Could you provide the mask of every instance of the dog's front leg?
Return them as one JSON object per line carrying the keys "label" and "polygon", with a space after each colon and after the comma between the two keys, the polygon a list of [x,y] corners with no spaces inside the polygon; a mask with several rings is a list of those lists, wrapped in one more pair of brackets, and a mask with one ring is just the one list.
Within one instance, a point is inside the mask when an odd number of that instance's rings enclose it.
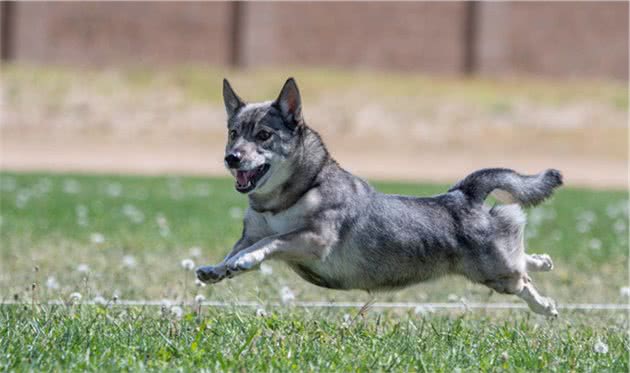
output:
{"label": "dog's front leg", "polygon": [[310,229],[301,229],[290,233],[271,236],[261,240],[248,248],[243,250],[229,260],[226,265],[229,272],[233,275],[251,270],[257,267],[264,261],[268,259],[297,260],[315,260],[324,258],[333,242],[330,238]]}
{"label": "dog's front leg", "polygon": [[254,243],[251,238],[248,237],[244,234],[238,242],[234,246],[230,252],[219,264],[212,266],[213,265],[199,267],[196,271],[197,278],[204,283],[215,283],[232,276],[226,265],[229,260],[243,250],[250,246]]}

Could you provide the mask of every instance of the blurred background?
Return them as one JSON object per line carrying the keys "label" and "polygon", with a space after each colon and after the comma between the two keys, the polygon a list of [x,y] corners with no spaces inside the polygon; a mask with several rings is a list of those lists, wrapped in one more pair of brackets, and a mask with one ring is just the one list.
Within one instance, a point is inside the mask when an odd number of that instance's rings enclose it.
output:
{"label": "blurred background", "polygon": [[1,2],[2,77],[1,168],[7,170],[41,170],[124,173],[226,175],[222,165],[225,122],[220,79],[228,77],[239,94],[247,100],[274,99],[287,76],[294,76],[302,90],[306,122],[321,132],[335,157],[350,170],[368,178],[452,182],[478,167],[505,166],[531,173],[550,166],[563,169],[570,185],[622,188],[627,184],[628,34],[628,2],[373,2],[369,3],[195,2]]}

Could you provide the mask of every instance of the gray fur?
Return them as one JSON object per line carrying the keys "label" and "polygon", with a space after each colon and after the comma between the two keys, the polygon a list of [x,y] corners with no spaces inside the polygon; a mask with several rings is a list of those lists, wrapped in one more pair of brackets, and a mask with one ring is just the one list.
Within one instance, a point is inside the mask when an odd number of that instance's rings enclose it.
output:
{"label": "gray fur", "polygon": [[[236,131],[226,145],[226,154],[239,154],[242,159],[240,168],[229,170],[234,174],[268,165],[268,170],[247,193],[249,200],[242,237],[219,265],[198,268],[198,279],[207,282],[216,282],[255,268],[264,260],[275,259],[284,261],[302,278],[316,285],[336,289],[359,289],[370,291],[401,288],[449,274],[460,275],[502,293],[519,295],[536,313],[557,316],[553,301],[538,294],[527,274],[528,270],[546,271],[554,267],[548,255],[526,255],[523,244],[525,216],[520,206],[536,205],[551,195],[554,189],[562,184],[560,172],[551,169],[535,176],[524,176],[508,169],[484,169],[469,175],[444,194],[425,198],[380,193],[363,180],[344,170],[330,156],[318,134],[304,123],[299,92],[293,79],[289,79],[275,101],[256,104],[244,104],[225,81],[224,90],[229,132]],[[501,190],[518,203],[491,207],[482,203],[494,190]],[[274,133],[267,141],[259,141],[255,134],[263,128]]]}

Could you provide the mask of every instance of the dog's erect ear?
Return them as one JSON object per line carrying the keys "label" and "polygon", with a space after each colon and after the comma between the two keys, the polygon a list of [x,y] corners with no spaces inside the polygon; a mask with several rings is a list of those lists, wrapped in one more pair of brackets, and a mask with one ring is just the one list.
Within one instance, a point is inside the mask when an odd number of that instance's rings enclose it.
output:
{"label": "dog's erect ear", "polygon": [[301,100],[298,88],[294,78],[289,78],[285,83],[281,91],[279,96],[274,103],[280,111],[287,123],[293,128],[303,123],[301,108]]}
{"label": "dog's erect ear", "polygon": [[231,118],[241,107],[245,105],[239,96],[235,93],[227,79],[223,79],[223,94],[224,102],[228,118]]}

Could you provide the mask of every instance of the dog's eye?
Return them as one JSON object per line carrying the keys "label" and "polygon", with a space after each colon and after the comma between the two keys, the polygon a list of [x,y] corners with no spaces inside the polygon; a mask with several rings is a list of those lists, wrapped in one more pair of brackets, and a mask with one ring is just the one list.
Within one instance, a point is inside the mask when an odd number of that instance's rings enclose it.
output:
{"label": "dog's eye", "polygon": [[236,139],[237,135],[237,134],[236,130],[231,130],[229,133],[229,139],[232,140]]}
{"label": "dog's eye", "polygon": [[256,135],[256,139],[261,140],[259,141],[264,141],[270,138],[271,137],[271,133],[263,130],[263,131],[258,132]]}

